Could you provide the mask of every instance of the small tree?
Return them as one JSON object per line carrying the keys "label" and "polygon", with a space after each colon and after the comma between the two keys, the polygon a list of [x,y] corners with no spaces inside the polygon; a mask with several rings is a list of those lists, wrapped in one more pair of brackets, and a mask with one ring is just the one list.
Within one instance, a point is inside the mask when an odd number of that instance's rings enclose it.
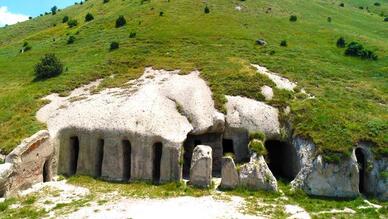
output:
{"label": "small tree", "polygon": [[41,58],[40,62],[36,64],[35,69],[35,75],[36,79],[40,80],[50,78],[58,75],[62,73],[63,71],[63,65],[60,61],[55,55],[56,54],[47,54],[42,58]]}
{"label": "small tree", "polygon": [[207,5],[206,5],[204,9],[204,13],[206,14],[210,13],[210,10]]}
{"label": "small tree", "polygon": [[337,47],[342,48],[344,48],[346,45],[345,39],[342,37],[340,37],[337,41],[336,43]]}
{"label": "small tree", "polygon": [[136,36],[136,32],[132,32],[129,34],[129,38],[135,38]]}
{"label": "small tree", "polygon": [[291,15],[289,20],[292,22],[296,22],[297,20],[297,16],[295,15]]}
{"label": "small tree", "polygon": [[344,7],[344,3],[340,3],[339,7],[340,5],[340,7]]}
{"label": "small tree", "polygon": [[280,46],[285,47],[289,46],[288,45],[286,40],[283,40],[280,42]]}
{"label": "small tree", "polygon": [[388,17],[385,17],[384,20],[384,22],[388,22]]}
{"label": "small tree", "polygon": [[57,12],[57,8],[58,10],[57,6],[53,6],[51,9],[52,15],[55,15]]}
{"label": "small tree", "polygon": [[126,20],[124,16],[119,16],[119,17],[116,21],[116,28],[122,27],[122,26],[126,25]]}
{"label": "small tree", "polygon": [[108,3],[110,1],[108,0],[103,0],[103,4]]}
{"label": "small tree", "polygon": [[69,28],[70,28],[74,27],[78,25],[78,21],[74,19],[70,20],[67,22]]}
{"label": "small tree", "polygon": [[88,13],[85,17],[85,21],[88,22],[93,20],[94,18],[94,16],[90,13]]}
{"label": "small tree", "polygon": [[114,41],[115,42],[111,42],[110,47],[110,51],[111,51],[115,50],[119,48],[119,43]]}
{"label": "small tree", "polygon": [[67,44],[73,44],[74,43],[76,39],[75,36],[69,36],[68,41],[67,39]]}
{"label": "small tree", "polygon": [[69,21],[69,17],[68,16],[64,16],[62,20],[62,23],[65,23]]}
{"label": "small tree", "polygon": [[331,17],[328,17],[327,20],[329,23],[333,20],[332,19]]}

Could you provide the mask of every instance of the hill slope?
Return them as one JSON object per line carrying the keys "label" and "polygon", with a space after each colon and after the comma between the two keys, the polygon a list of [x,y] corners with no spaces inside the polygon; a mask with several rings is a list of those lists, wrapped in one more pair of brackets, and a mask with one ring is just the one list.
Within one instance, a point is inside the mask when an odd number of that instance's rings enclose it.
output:
{"label": "hill slope", "polygon": [[[40,98],[52,92],[66,92],[97,78],[107,77],[102,86],[120,86],[125,82],[140,75],[146,66],[153,66],[157,68],[190,70],[199,69],[212,88],[217,106],[222,111],[225,100],[224,95],[240,95],[262,100],[259,87],[269,81],[250,67],[250,63],[260,64],[294,81],[318,98],[310,100],[296,97],[291,101],[287,101],[292,94],[275,90],[276,99],[269,103],[280,107],[290,104],[292,109],[292,122],[295,134],[311,137],[325,154],[349,154],[350,149],[361,139],[376,142],[375,153],[388,155],[388,109],[387,105],[388,91],[388,24],[380,14],[388,15],[388,2],[380,0],[381,6],[374,6],[375,1],[365,0],[344,0],[345,7],[339,7],[340,1],[303,0],[261,1],[233,1],[213,0],[208,2],[183,0],[176,1],[112,0],[104,5],[101,0],[89,0],[83,4],[74,5],[53,15],[42,16],[26,22],[0,29],[0,149],[6,154],[23,139],[45,126],[36,122],[35,113],[42,104]],[[45,53],[55,53],[66,66],[66,71],[58,77],[34,83],[34,66]],[[344,56],[344,49],[335,47],[336,41],[342,35],[347,42],[357,41],[380,56],[377,62]],[[65,15],[78,20],[78,26],[71,28],[61,21]],[[115,21],[119,15],[124,15],[128,24],[121,28],[115,28]],[[120,49],[109,52],[109,44],[113,41],[120,42]],[[33,48],[22,55],[19,51],[25,41]],[[269,44],[263,47],[254,44],[257,38],[264,38]],[[96,18],[90,22],[84,22],[84,16],[90,12]],[[67,40],[70,35],[76,36],[75,44],[67,45]],[[290,15],[297,15],[297,22],[289,22]],[[288,47],[279,46],[281,40],[287,40]],[[136,32],[136,38],[129,38],[130,32]],[[206,4],[211,12],[204,14]],[[333,20],[328,22],[328,16]]]}

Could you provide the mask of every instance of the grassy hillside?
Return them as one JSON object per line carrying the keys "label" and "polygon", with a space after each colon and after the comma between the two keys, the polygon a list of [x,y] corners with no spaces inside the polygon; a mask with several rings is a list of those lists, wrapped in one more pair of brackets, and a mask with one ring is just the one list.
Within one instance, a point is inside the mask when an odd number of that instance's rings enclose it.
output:
{"label": "grassy hillside", "polygon": [[[45,127],[33,117],[43,102],[38,99],[52,92],[60,92],[65,95],[67,91],[92,80],[114,74],[114,78],[105,79],[104,86],[119,86],[129,79],[138,77],[143,71],[145,66],[154,66],[158,68],[190,70],[198,68],[213,90],[217,107],[222,110],[226,94],[241,95],[261,100],[260,86],[269,81],[249,67],[249,63],[260,64],[291,79],[317,97],[314,101],[295,97],[293,101],[285,101],[291,94],[276,90],[277,98],[270,103],[276,106],[282,106],[286,103],[292,106],[292,122],[295,134],[311,137],[324,154],[349,154],[350,149],[360,140],[374,141],[376,153],[388,155],[388,22],[383,22],[382,14],[388,15],[388,0],[366,0],[326,1],[320,0],[238,1],[210,0],[206,2],[187,0],[112,0],[104,5],[101,0],[89,0],[82,5],[74,5],[54,15],[48,15],[15,25],[0,29],[0,149],[7,153],[24,138]],[[45,53],[55,53],[66,66],[66,71],[58,77],[34,83],[34,66]],[[377,62],[344,56],[344,49],[336,48],[336,41],[342,35],[347,42],[357,41],[380,56]],[[72,28],[61,22],[65,15],[78,20],[79,26]],[[121,28],[115,28],[115,21],[119,15],[124,15],[128,24]],[[32,50],[22,54],[18,52],[25,41],[32,45]],[[120,42],[120,49],[109,52],[109,44],[113,41]],[[254,45],[257,38],[264,38],[269,44],[264,47]],[[84,16],[90,12],[96,18],[90,22],[84,22]],[[75,44],[67,45],[67,40],[70,35],[76,36]],[[297,15],[297,22],[289,22],[290,15]],[[288,47],[279,46],[281,40],[287,40]],[[130,32],[136,32],[136,38],[129,38]],[[206,4],[211,12],[204,14]],[[235,10],[237,5],[241,6],[241,11]],[[375,6],[374,2],[380,2],[380,6]],[[345,7],[338,6],[342,1]]]}

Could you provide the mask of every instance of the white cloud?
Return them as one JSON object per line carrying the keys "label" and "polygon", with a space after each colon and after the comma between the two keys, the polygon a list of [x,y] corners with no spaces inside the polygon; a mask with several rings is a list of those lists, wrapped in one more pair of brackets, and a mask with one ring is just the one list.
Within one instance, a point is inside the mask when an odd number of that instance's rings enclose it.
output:
{"label": "white cloud", "polygon": [[0,6],[0,26],[3,26],[7,24],[10,25],[15,24],[22,21],[28,20],[28,16],[20,14],[15,14],[7,10],[9,9],[5,6]]}

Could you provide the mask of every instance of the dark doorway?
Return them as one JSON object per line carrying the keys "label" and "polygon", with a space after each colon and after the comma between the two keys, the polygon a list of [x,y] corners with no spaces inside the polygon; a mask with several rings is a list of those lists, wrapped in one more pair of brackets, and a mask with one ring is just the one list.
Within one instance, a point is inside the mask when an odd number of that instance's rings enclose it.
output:
{"label": "dark doorway", "polygon": [[49,162],[50,161],[46,160],[43,166],[43,182],[49,182],[51,180],[50,177],[50,171]]}
{"label": "dark doorway", "polygon": [[96,177],[101,177],[102,171],[103,158],[104,150],[104,139],[99,139],[98,142],[97,149],[96,166]]}
{"label": "dark doorway", "polygon": [[155,183],[159,183],[160,181],[161,165],[161,161],[163,149],[163,145],[160,142],[153,145],[153,182]]}
{"label": "dark doorway", "polygon": [[234,154],[235,153],[234,151],[234,147],[233,140],[229,139],[223,139],[222,146],[223,144],[223,155],[228,154],[226,153],[230,153]]}
{"label": "dark doorway", "polygon": [[359,192],[361,193],[365,193],[365,177],[366,161],[364,153],[362,149],[361,148],[357,148],[355,151],[355,153],[358,165],[359,173]]}
{"label": "dark doorway", "polygon": [[266,160],[270,170],[277,179],[281,179],[287,182],[289,182],[294,179],[300,168],[299,167],[298,162],[296,156],[296,152],[293,146],[289,143],[276,140],[269,140],[265,142],[265,146],[268,153],[267,154]]}
{"label": "dark doorway", "polygon": [[130,179],[131,175],[131,145],[130,141],[126,140],[124,140],[122,141],[123,151],[123,171],[124,171],[123,175],[123,179],[124,181],[128,181]]}
{"label": "dark doorway", "polygon": [[199,140],[195,140],[194,143],[194,148],[197,146],[202,144],[203,143]]}
{"label": "dark doorway", "polygon": [[75,136],[70,138],[70,149],[69,154],[70,158],[69,160],[70,164],[69,175],[75,175],[77,170],[78,159],[79,153],[79,140],[77,136]]}

